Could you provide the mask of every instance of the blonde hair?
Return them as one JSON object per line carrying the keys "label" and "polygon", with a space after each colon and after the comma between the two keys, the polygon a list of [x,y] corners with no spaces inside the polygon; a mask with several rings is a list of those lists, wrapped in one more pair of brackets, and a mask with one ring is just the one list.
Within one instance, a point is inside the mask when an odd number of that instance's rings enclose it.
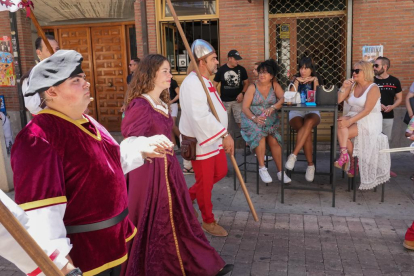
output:
{"label": "blonde hair", "polygon": [[359,61],[354,64],[354,69],[356,65],[360,66],[362,70],[364,73],[364,77],[365,81],[370,82],[374,82],[374,75],[373,64],[370,62],[365,61],[361,60],[362,61]]}

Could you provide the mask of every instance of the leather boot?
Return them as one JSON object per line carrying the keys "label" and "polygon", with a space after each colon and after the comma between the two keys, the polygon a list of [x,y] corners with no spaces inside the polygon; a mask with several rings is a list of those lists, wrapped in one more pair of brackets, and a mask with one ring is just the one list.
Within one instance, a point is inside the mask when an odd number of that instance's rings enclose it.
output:
{"label": "leather boot", "polygon": [[234,266],[233,264],[226,264],[219,272],[216,276],[223,276],[229,273],[233,270]]}
{"label": "leather boot", "polygon": [[414,241],[412,241],[404,240],[403,246],[407,249],[412,250],[414,250]]}
{"label": "leather boot", "polygon": [[212,222],[214,223],[207,223],[203,222],[202,225],[202,229],[206,232],[214,236],[223,237],[229,236],[228,235],[228,233],[222,226],[218,225],[216,221]]}

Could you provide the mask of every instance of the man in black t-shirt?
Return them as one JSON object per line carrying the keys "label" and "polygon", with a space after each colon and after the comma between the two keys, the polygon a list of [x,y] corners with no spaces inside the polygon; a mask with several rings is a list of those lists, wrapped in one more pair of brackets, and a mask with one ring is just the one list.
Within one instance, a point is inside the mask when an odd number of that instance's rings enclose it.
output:
{"label": "man in black t-shirt", "polygon": [[[383,132],[388,138],[389,141],[391,141],[392,135],[392,130],[394,118],[394,114],[393,109],[401,104],[402,100],[402,90],[400,82],[396,77],[389,75],[387,71],[390,69],[390,60],[385,57],[378,57],[374,64],[374,70],[375,76],[374,81],[378,86],[380,90],[381,96],[381,107],[383,118],[383,127],[382,125]],[[395,172],[391,172],[391,176],[396,176]]]}
{"label": "man in black t-shirt", "polygon": [[228,113],[229,118],[230,117],[232,110],[235,121],[240,129],[241,123],[241,113],[243,97],[248,87],[248,77],[246,69],[237,63],[242,59],[237,50],[231,50],[228,54],[228,62],[219,68],[215,76],[214,81],[214,85],[217,89],[220,82],[221,84],[220,92],[221,94],[221,99]]}
{"label": "man in black t-shirt", "polygon": [[402,100],[402,90],[400,82],[396,77],[389,75],[387,71],[389,70],[390,66],[390,60],[385,57],[380,57],[376,59],[374,66],[374,70],[375,76],[374,81],[378,86],[380,90],[381,94],[381,107],[383,118],[383,133],[388,136],[388,139],[391,140],[392,136],[392,129],[394,117],[393,109],[401,104]]}

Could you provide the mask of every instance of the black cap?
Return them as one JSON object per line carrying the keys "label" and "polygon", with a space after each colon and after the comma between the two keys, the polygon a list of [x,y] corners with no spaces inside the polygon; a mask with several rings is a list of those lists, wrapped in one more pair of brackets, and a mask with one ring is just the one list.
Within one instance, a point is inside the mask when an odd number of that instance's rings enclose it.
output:
{"label": "black cap", "polygon": [[237,50],[231,50],[230,52],[229,50],[228,57],[233,57],[237,60],[241,60],[242,58]]}
{"label": "black cap", "polygon": [[56,52],[56,53],[37,64],[32,70],[29,77],[28,88],[24,95],[26,97],[34,95],[34,94],[48,90],[51,86],[57,86],[62,83],[67,79],[78,74],[83,73],[81,68],[81,64],[83,59],[81,54],[73,50],[60,50]]}

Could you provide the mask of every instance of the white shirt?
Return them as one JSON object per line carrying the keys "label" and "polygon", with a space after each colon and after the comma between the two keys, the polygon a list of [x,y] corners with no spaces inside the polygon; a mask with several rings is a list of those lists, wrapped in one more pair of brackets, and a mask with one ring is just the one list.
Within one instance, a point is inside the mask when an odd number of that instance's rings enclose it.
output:
{"label": "white shirt", "polygon": [[186,136],[197,138],[196,156],[196,160],[204,160],[219,154],[219,150],[223,148],[221,137],[226,133],[228,126],[228,119],[227,112],[216,89],[209,79],[203,77],[204,82],[210,93],[210,97],[212,101],[220,120],[220,123],[215,117],[208,106],[207,98],[202,85],[195,72],[191,72],[183,81],[180,88],[180,94],[181,116],[179,125],[179,129],[182,134]]}

